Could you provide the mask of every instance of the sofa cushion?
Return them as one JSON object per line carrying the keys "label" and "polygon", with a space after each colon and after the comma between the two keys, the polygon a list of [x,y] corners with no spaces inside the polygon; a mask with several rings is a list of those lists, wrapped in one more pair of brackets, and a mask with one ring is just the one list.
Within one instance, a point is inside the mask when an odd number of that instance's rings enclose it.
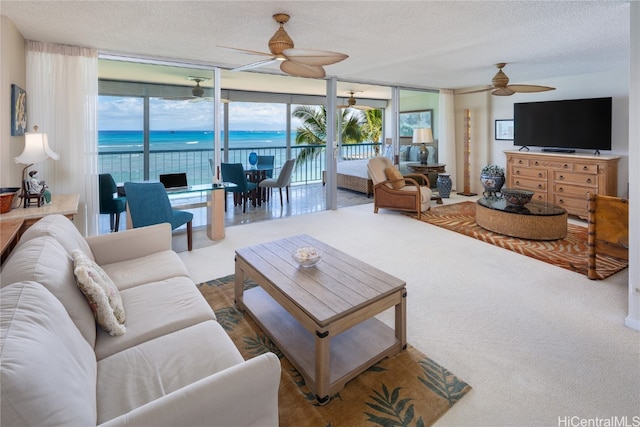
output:
{"label": "sofa cushion", "polygon": [[165,250],[149,255],[115,263],[101,265],[102,268],[116,285],[121,290],[174,277],[189,277],[188,271],[184,263],[176,252],[169,250]]}
{"label": "sofa cushion", "polygon": [[107,332],[113,336],[121,335],[125,333],[126,329],[124,325],[125,319],[125,313],[121,297],[117,288],[106,274],[96,263],[92,261],[80,250],[74,250],[71,255],[74,261],[74,273],[76,277],[78,286],[86,298],[98,324]]}
{"label": "sofa cushion", "polygon": [[388,167],[384,169],[385,174],[388,180],[392,181],[391,185],[393,189],[398,190],[405,186],[405,183],[403,175],[396,168],[392,166],[393,167]]}
{"label": "sofa cushion", "polygon": [[0,295],[1,314],[0,321],[1,374],[2,394],[1,402],[2,426],[65,425],[95,425],[97,417],[96,392],[97,366],[93,350],[75,326],[60,301],[40,284],[33,282],[20,282],[1,288]]}
{"label": "sofa cushion", "polygon": [[127,331],[124,335],[112,337],[102,330],[98,329],[95,350],[97,359],[101,360],[113,354],[142,343],[207,320],[215,320],[215,314],[196,287],[191,279],[184,277],[178,277],[138,286],[120,291],[127,317]]}
{"label": "sofa cushion", "polygon": [[83,294],[77,286],[73,270],[73,261],[61,244],[55,238],[48,236],[34,238],[25,242],[15,249],[11,257],[5,264],[2,271],[2,286],[22,281],[34,281],[40,283],[56,297],[63,305],[76,326],[91,346],[95,346],[96,334],[96,323],[92,312]]}
{"label": "sofa cushion", "polygon": [[82,235],[75,226],[73,222],[63,215],[57,214],[52,214],[44,217],[28,228],[20,238],[19,245],[36,237],[47,236],[55,238],[64,248],[69,255],[73,249],[81,249],[91,260],[95,259],[88,244]]}
{"label": "sofa cushion", "polygon": [[244,361],[238,350],[222,327],[216,321],[206,321],[157,338],[117,353],[98,362],[98,382],[100,386],[97,391],[98,411],[98,423],[102,423],[132,410],[167,394],[187,386],[201,379]]}

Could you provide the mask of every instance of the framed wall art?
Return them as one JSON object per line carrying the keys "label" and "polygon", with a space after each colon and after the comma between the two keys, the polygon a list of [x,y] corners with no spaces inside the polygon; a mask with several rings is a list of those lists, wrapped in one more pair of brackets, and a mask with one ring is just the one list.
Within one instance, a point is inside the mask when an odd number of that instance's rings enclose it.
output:
{"label": "framed wall art", "polygon": [[24,135],[27,124],[27,115],[26,92],[15,84],[11,84],[11,136],[17,136]]}
{"label": "framed wall art", "polygon": [[495,120],[495,140],[514,140],[514,120]]}
{"label": "framed wall art", "polygon": [[399,113],[399,137],[413,137],[413,130],[419,128],[429,128],[433,129],[432,124],[433,112],[432,108],[427,110],[404,112]]}

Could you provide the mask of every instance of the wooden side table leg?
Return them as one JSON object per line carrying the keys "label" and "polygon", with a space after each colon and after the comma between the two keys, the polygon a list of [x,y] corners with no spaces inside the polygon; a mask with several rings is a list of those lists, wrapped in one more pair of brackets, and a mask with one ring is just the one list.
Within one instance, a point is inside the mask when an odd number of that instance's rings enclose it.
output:
{"label": "wooden side table leg", "polygon": [[395,336],[399,341],[403,350],[407,348],[406,337],[406,302],[407,294],[406,288],[401,290],[401,302],[395,306]]}
{"label": "wooden side table leg", "polygon": [[323,405],[329,402],[330,398],[329,396],[330,370],[330,339],[328,331],[320,331],[316,330],[315,345],[315,378],[316,398],[319,404]]}
{"label": "wooden side table leg", "polygon": [[236,258],[235,265],[235,271],[234,294],[234,298],[236,305],[239,310],[244,311],[245,307],[243,301],[244,283],[243,285],[244,279],[244,273],[240,265],[239,266],[240,262]]}

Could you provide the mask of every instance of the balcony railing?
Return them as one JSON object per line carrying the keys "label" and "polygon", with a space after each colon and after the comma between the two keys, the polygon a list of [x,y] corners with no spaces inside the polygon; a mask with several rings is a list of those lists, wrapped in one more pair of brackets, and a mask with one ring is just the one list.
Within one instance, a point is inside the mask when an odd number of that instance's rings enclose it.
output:
{"label": "balcony railing", "polygon": [[[193,185],[202,184],[211,182],[213,172],[210,167],[209,159],[213,158],[213,150],[199,149],[187,150],[155,150],[149,152],[149,179],[156,179],[160,174],[186,172],[188,182]],[[98,167],[99,173],[110,173],[116,182],[135,181],[144,180],[144,159],[145,155],[143,151],[116,151],[112,152],[100,152],[98,156]],[[230,148],[225,159],[225,149],[222,150],[222,157],[225,162],[236,163],[242,163],[247,170],[250,166],[248,161],[249,153],[255,152],[259,155],[273,155],[275,162],[275,177],[287,158],[287,147],[275,146],[272,147],[238,148]],[[317,156],[308,158],[303,162],[298,162],[292,176],[291,184],[316,183],[322,181],[322,171],[326,170],[324,150]],[[342,145],[341,156],[345,161],[359,159],[365,159],[374,157],[380,144],[368,143]],[[291,147],[291,157],[296,159],[301,151],[308,148],[324,149],[325,146],[311,145],[296,145]]]}

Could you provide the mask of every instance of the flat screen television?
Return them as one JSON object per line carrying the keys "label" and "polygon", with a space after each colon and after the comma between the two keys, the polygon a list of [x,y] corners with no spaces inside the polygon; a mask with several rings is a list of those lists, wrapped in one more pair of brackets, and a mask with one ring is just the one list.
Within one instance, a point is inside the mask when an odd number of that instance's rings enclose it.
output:
{"label": "flat screen television", "polygon": [[597,98],[521,103],[514,103],[514,145],[524,147],[543,147],[543,151],[551,151],[572,152],[576,149],[598,150],[611,150],[612,110],[612,97],[606,98]]}

